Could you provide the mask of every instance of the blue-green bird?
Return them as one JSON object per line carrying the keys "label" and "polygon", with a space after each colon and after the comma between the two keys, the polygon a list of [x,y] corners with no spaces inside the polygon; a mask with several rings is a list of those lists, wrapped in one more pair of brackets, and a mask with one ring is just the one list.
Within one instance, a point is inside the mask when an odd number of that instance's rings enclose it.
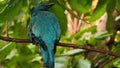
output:
{"label": "blue-green bird", "polygon": [[30,21],[28,25],[28,36],[31,41],[37,43],[40,48],[43,59],[44,65],[45,68],[54,68],[54,54],[56,50],[56,46],[55,43],[59,41],[61,32],[58,20],[54,14],[49,11],[49,8],[54,4],[52,3],[48,4],[42,4],[38,5],[31,10],[31,17]]}

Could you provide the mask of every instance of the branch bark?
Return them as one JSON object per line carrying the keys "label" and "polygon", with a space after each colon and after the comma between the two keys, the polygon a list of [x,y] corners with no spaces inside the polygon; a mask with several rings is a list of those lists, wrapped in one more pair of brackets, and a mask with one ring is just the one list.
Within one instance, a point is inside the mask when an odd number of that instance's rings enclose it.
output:
{"label": "branch bark", "polygon": [[[57,43],[58,46],[69,47],[71,47],[77,49],[83,49],[95,52],[98,52],[104,54],[113,56],[118,57],[120,57],[120,54],[118,53],[113,52],[101,49],[95,48],[88,46],[82,46],[77,44],[65,43]],[[0,36],[0,40],[12,42],[23,43],[34,43],[32,42],[28,39],[24,39],[12,38],[4,37]]]}

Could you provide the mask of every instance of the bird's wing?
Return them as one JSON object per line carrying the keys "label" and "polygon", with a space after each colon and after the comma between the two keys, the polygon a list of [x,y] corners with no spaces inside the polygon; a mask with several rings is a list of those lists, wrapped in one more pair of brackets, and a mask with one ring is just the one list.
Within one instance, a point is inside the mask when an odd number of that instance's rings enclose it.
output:
{"label": "bird's wing", "polygon": [[[52,13],[49,15],[50,18],[48,19],[50,20],[53,19],[52,21],[51,24],[53,27],[55,32],[56,32],[56,40],[59,40],[61,33],[59,22],[55,15]],[[54,19],[53,19],[54,18]]]}
{"label": "bird's wing", "polygon": [[39,38],[35,36],[35,35],[32,30],[33,24],[29,24],[28,27],[28,33],[29,39],[37,44],[41,44],[40,45],[46,52],[47,48],[44,41],[39,37]]}

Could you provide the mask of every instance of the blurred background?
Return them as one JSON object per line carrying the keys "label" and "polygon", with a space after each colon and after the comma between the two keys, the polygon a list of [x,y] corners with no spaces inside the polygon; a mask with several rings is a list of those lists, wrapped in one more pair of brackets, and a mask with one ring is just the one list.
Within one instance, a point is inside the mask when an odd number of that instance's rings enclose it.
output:
{"label": "blurred background", "polygon": [[[26,32],[27,27],[27,23],[29,20],[31,16],[30,15],[30,9],[38,4],[42,3],[43,4],[51,3],[51,2],[56,4],[49,10],[52,12],[56,15],[59,20],[59,22],[61,27],[62,33],[61,37],[60,42],[78,44],[82,46],[89,46],[97,48],[115,52],[120,54],[120,0],[0,0],[0,36],[7,37],[17,38],[22,39],[27,39],[27,30]],[[120,68],[120,58],[118,57],[110,56],[105,54],[101,54],[99,53],[81,49],[73,49],[73,48],[57,46],[57,50],[55,56],[55,68]],[[41,55],[37,46],[36,46],[31,43],[23,43],[9,42],[1,40],[0,41],[0,68],[42,68],[43,64]]]}

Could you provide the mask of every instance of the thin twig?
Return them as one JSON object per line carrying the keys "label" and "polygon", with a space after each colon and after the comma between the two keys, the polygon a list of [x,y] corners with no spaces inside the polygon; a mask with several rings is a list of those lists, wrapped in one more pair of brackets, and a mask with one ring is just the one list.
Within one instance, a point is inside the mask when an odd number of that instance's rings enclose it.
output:
{"label": "thin twig", "polygon": [[103,67],[117,58],[118,57],[115,57],[106,61],[101,64],[100,64],[99,68],[105,68]]}
{"label": "thin twig", "polygon": [[8,32],[8,21],[6,21],[6,36],[9,37]]}
{"label": "thin twig", "polygon": [[[104,54],[113,56],[120,57],[120,54],[113,52],[101,49],[95,48],[88,46],[82,46],[77,44],[65,43],[57,43],[58,46],[69,47],[71,47],[77,49],[83,49],[95,52],[98,52]],[[14,42],[21,43],[33,43],[28,39],[24,39],[10,38],[0,36],[0,39],[6,41]]]}

